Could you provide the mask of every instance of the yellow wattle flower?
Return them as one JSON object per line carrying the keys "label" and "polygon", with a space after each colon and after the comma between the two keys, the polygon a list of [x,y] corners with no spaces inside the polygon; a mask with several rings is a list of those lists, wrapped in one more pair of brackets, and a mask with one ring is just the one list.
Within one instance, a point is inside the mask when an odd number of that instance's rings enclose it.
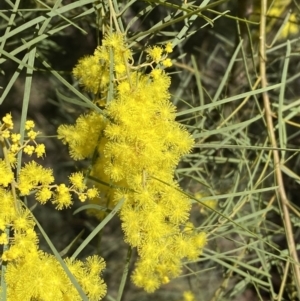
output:
{"label": "yellow wattle flower", "polygon": [[[97,198],[91,202],[108,204],[124,197],[125,201],[120,211],[121,220],[126,242],[137,249],[139,257],[132,278],[135,284],[142,287],[149,292],[156,290],[159,286],[180,274],[183,258],[196,259],[206,242],[205,233],[198,233],[194,228],[188,231],[183,230],[188,222],[191,205],[189,198],[183,194],[174,178],[174,171],[182,156],[190,152],[195,142],[186,129],[175,120],[176,107],[170,102],[171,96],[169,90],[171,79],[163,68],[171,65],[171,61],[166,55],[172,51],[172,46],[169,42],[165,47],[155,46],[147,49],[148,61],[143,64],[152,68],[151,73],[145,74],[141,66],[131,67],[131,50],[126,46],[123,35],[113,33],[105,37],[101,46],[96,49],[93,56],[82,58],[73,70],[74,75],[84,87],[84,89],[95,94],[95,99],[100,99],[96,94],[101,94],[102,99],[107,99],[110,87],[108,87],[109,82],[113,83],[112,98],[107,104],[103,104],[105,117],[93,111],[78,118],[75,125],[58,127],[59,138],[69,145],[71,156],[77,160],[89,157],[96,153],[91,172],[91,176],[108,185],[97,184],[101,192],[101,199]],[[113,78],[109,79],[110,69],[113,65]],[[94,125],[92,120],[99,120]]]}

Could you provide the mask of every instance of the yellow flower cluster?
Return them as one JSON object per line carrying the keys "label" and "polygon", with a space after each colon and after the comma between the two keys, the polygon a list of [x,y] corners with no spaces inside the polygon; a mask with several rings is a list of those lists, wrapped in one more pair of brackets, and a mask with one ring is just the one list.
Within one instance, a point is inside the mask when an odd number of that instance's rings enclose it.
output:
{"label": "yellow flower cluster", "polygon": [[81,159],[92,157],[98,144],[101,137],[106,124],[106,119],[101,115],[95,112],[90,112],[89,114],[85,114],[80,116],[77,120],[75,125],[61,125],[58,129],[58,138],[61,139],[64,144],[69,144],[70,153],[71,157],[75,160],[83,160]]}
{"label": "yellow flower cluster", "polygon": [[[76,121],[75,125],[61,125],[58,129],[58,138],[62,140],[63,143],[69,145],[70,155],[74,160],[79,160],[87,158],[92,158],[95,154],[95,149],[100,154],[104,154],[102,149],[105,144],[103,135],[103,131],[107,123],[107,119],[98,113],[92,111],[87,114],[81,115]],[[99,168],[94,167],[91,174],[105,182],[109,182],[109,177],[104,174],[103,166],[105,157],[101,156],[97,158],[98,165],[102,166]],[[112,191],[108,185],[102,185],[98,184],[98,187],[104,200],[110,200],[110,195]],[[90,203],[98,204],[101,202],[98,195],[94,196],[90,194],[88,189],[87,194]],[[103,212],[90,209],[88,212],[100,218],[103,218]],[[99,164],[101,161],[103,164]]]}
{"label": "yellow flower cluster", "polygon": [[[191,204],[188,198],[183,194],[174,178],[174,171],[181,157],[189,152],[193,145],[193,139],[184,127],[174,120],[176,108],[170,101],[170,78],[163,69],[172,64],[166,55],[172,51],[171,43],[163,47],[156,46],[147,49],[148,62],[136,67],[131,65],[132,55],[120,34],[111,34],[104,39],[103,46],[99,47],[92,56],[81,59],[73,71],[86,90],[101,94],[106,98],[108,79],[104,80],[109,75],[104,66],[113,66],[114,99],[105,106],[106,120],[98,115],[98,123],[93,120],[97,113],[90,113],[78,119],[75,126],[62,126],[58,128],[59,137],[69,144],[71,156],[77,159],[91,157],[94,148],[98,153],[93,163],[91,175],[113,188],[113,198],[115,202],[124,197],[125,201],[120,213],[126,242],[137,249],[139,257],[132,278],[135,284],[152,293],[162,284],[179,275],[183,258],[192,259],[197,258],[206,242],[206,234],[198,231],[188,221]],[[92,141],[85,135],[92,127],[96,139]],[[151,71],[147,74],[141,71],[144,66],[150,67]],[[76,147],[76,145],[83,145],[83,140],[87,151]],[[79,132],[79,124],[83,126]],[[73,135],[78,135],[75,140]]]}
{"label": "yellow flower cluster", "polygon": [[[214,209],[214,211],[217,207],[217,200],[212,198],[213,199],[205,200],[201,200],[201,203],[205,204],[208,207],[202,206],[200,204],[200,213],[204,214],[208,214],[208,208]],[[198,192],[193,196],[197,199],[201,199],[206,196],[205,193]]]}
{"label": "yellow flower cluster", "polygon": [[[71,193],[74,193],[78,195],[80,200],[83,201],[94,198],[99,194],[95,188],[89,188],[84,184],[85,180],[82,172],[77,172],[70,176],[70,184],[68,187],[64,184],[56,185],[51,185],[54,181],[53,173],[51,169],[47,169],[38,164],[34,161],[29,161],[20,171],[17,182],[15,185],[23,196],[28,195],[34,191],[35,193],[36,200],[43,204],[50,200],[56,205],[56,209],[62,209],[72,205],[72,198]],[[41,156],[45,153],[45,148],[44,144],[37,144],[35,140],[38,133],[33,130],[34,125],[34,121],[27,121],[25,125],[25,129],[29,138],[20,144],[21,134],[10,133],[13,128],[13,122],[10,114],[6,114],[2,119],[3,123],[0,129],[0,138],[10,140],[9,146],[7,153],[8,160],[11,165],[7,165],[6,162],[0,159],[0,185],[7,187],[9,183],[11,183],[14,178],[12,170],[16,162],[17,153],[22,150],[29,155],[31,155],[35,152],[39,158]],[[90,130],[88,137],[97,139],[97,137],[92,135],[93,130]],[[83,152],[88,150],[82,146]],[[80,147],[77,143],[76,148],[80,150]],[[34,145],[30,144],[31,141]]]}
{"label": "yellow flower cluster", "polygon": [[[269,32],[276,26],[274,26],[279,20],[283,21],[288,13],[286,9],[290,4],[292,0],[268,0],[268,10],[267,14],[268,18],[267,27],[267,32]],[[280,28],[280,32],[278,38],[281,40],[286,39],[291,36],[295,36],[300,33],[300,29],[297,14],[298,13],[292,12],[289,16],[287,21],[284,26]],[[261,0],[255,0],[254,5],[254,11],[250,19],[253,21],[259,21],[260,7]]]}
{"label": "yellow flower cluster", "polygon": [[60,210],[71,206],[73,202],[71,193],[78,195],[79,199],[83,202],[87,199],[94,199],[98,194],[97,188],[87,188],[84,182],[84,177],[81,171],[72,174],[69,179],[71,185],[67,186],[65,184],[55,185],[51,185],[54,181],[52,170],[44,168],[40,165],[33,161],[31,161],[22,168],[19,175],[19,179],[17,185],[21,195],[29,195],[33,191],[35,191],[35,196],[36,200],[43,204],[50,200],[56,207],[56,209]]}
{"label": "yellow flower cluster", "polygon": [[[106,94],[110,79],[110,69],[112,66],[115,73],[118,78],[125,76],[127,70],[126,68],[128,60],[131,59],[131,52],[124,46],[122,41],[123,39],[121,35],[109,35],[103,41],[102,46],[99,46],[95,51],[93,56],[87,56],[80,59],[77,65],[73,70],[74,76],[79,79],[85,90],[94,93],[98,99],[98,104],[102,105],[106,103]],[[115,51],[110,52],[110,48]]]}
{"label": "yellow flower cluster", "polygon": [[190,291],[185,291],[183,294],[183,300],[181,301],[196,301],[195,295]]}
{"label": "yellow flower cluster", "polygon": [[14,126],[11,114],[6,114],[2,119],[3,123],[0,127],[0,136],[4,139],[10,139],[11,145],[8,153],[8,157],[10,164],[14,165],[16,162],[16,156],[21,150],[30,156],[34,153],[36,154],[38,158],[43,156],[45,153],[45,144],[39,144],[34,140],[39,133],[33,130],[35,125],[33,121],[27,120],[25,126],[25,133],[27,137],[21,145],[20,141],[22,135],[10,132],[12,131]]}
{"label": "yellow flower cluster", "polygon": [[[25,127],[29,138],[20,144],[21,135],[12,133],[13,123],[11,115],[7,114],[2,120],[3,122],[0,127],[0,142],[4,156],[4,160],[0,159],[0,245],[3,245],[4,251],[1,256],[2,263],[6,264],[5,277],[7,301],[54,300],[68,300],[81,301],[81,297],[55,256],[40,251],[38,247],[39,240],[34,230],[35,224],[32,214],[17,197],[15,187],[19,190],[20,194],[27,195],[35,190],[37,199],[42,203],[52,198],[58,209],[71,204],[70,192],[76,192],[82,200],[96,197],[98,193],[95,188],[88,189],[84,183],[83,173],[75,173],[70,176],[70,188],[63,185],[50,185],[54,180],[52,170],[44,168],[33,161],[30,162],[22,168],[16,180],[13,173],[15,166],[17,153],[21,150],[30,155],[35,152],[38,156],[44,154],[45,149],[34,141],[38,133],[33,130],[34,125],[33,121],[27,121]],[[105,263],[101,257],[93,256],[87,258],[85,263],[77,260],[66,259],[65,263],[91,301],[97,301],[106,294],[106,286],[100,276],[101,272],[105,267]],[[26,147],[33,147],[32,152],[27,152]],[[39,153],[36,149],[44,150]],[[54,187],[54,192],[50,191]]]}
{"label": "yellow flower cluster", "polygon": [[[60,264],[54,256],[43,252],[38,249],[38,238],[34,228],[35,224],[30,211],[22,206],[20,201],[18,212],[14,208],[14,200],[12,194],[6,190],[0,187],[0,205],[1,209],[0,214],[1,227],[0,244],[5,245],[10,245],[9,249],[2,254],[2,260],[7,263],[5,275],[5,279],[7,287],[7,301],[20,301],[41,300],[45,301],[62,300],[71,300],[78,301],[82,300],[78,292],[71,282],[67,275]],[[97,301],[105,295],[106,291],[106,286],[100,276],[101,272],[105,267],[105,263],[102,258],[95,256],[86,259],[86,262],[67,259],[65,261],[69,269],[78,281],[90,300]],[[3,232],[9,224],[14,231],[14,235],[13,239]]]}

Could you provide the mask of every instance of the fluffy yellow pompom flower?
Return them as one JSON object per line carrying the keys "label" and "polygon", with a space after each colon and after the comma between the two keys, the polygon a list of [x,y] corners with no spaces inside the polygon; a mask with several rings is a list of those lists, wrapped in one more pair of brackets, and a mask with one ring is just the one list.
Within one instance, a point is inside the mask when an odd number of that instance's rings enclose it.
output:
{"label": "fluffy yellow pompom flower", "polygon": [[90,199],[96,198],[97,197],[99,193],[97,189],[95,188],[91,188],[87,190],[87,197]]}
{"label": "fluffy yellow pompom flower", "polygon": [[[171,65],[171,61],[166,55],[172,51],[172,45],[168,43],[165,47],[155,46],[147,49],[149,59],[146,64],[151,65],[152,72],[145,74],[140,67],[132,67],[130,60],[132,56],[131,51],[126,46],[122,35],[112,33],[104,38],[102,45],[94,53],[93,57],[85,58],[79,61],[73,72],[86,90],[107,95],[107,85],[109,81],[109,67],[113,65],[113,99],[103,107],[106,119],[94,111],[78,118],[74,126],[60,126],[58,130],[59,138],[69,145],[70,153],[73,158],[81,159],[93,156],[92,177],[99,179],[99,183],[106,183],[105,188],[101,192],[105,197],[101,197],[100,201],[119,201],[121,197],[125,199],[120,215],[126,242],[138,250],[138,258],[132,278],[135,284],[142,287],[147,291],[152,292],[162,284],[179,275],[183,258],[197,258],[206,242],[204,233],[199,233],[194,229],[184,233],[184,227],[188,222],[191,205],[189,198],[181,192],[178,184],[174,179],[174,171],[182,156],[190,152],[194,143],[193,138],[186,129],[175,120],[176,107],[170,102],[171,96],[169,90],[171,79],[163,69]],[[101,70],[101,76],[91,68],[90,64],[97,57],[98,65],[93,68]],[[83,194],[80,199],[86,199]],[[107,77],[104,81],[103,76]]]}
{"label": "fluffy yellow pompom flower", "polygon": [[91,157],[94,153],[96,149],[101,133],[105,127],[107,122],[103,116],[96,112],[92,112],[85,115],[81,115],[77,120],[75,125],[61,125],[58,129],[58,138],[62,140],[64,144],[68,143],[71,157],[76,160],[80,160]]}
{"label": "fluffy yellow pompom flower", "polygon": [[7,234],[5,233],[1,233],[0,236],[0,244],[4,244],[7,245],[9,241],[8,238]]}
{"label": "fluffy yellow pompom flower", "polygon": [[19,231],[24,230],[22,231],[27,230],[33,228],[35,224],[32,218],[32,214],[31,213],[28,209],[23,208],[21,209],[20,209],[13,223],[13,227],[14,229]]}
{"label": "fluffy yellow pompom flower", "polygon": [[158,46],[153,46],[155,47],[151,47],[147,49],[147,52],[152,59],[157,63],[161,60],[163,52],[163,49],[162,48]]}
{"label": "fluffy yellow pompom flower", "polygon": [[97,57],[93,56],[87,56],[79,60],[78,64],[73,70],[73,74],[75,77],[80,79],[80,83],[84,86],[86,90],[95,93],[93,94],[97,94],[101,88],[105,87],[107,85],[107,81],[102,81],[103,77],[101,75],[104,71],[105,70],[103,66],[101,64]]}
{"label": "fluffy yellow pompom flower", "polygon": [[300,30],[298,23],[298,17],[296,13],[292,13],[289,17],[288,22],[285,24],[280,33],[280,37],[282,38],[286,38],[290,36],[290,35],[295,36],[298,34],[299,34]]}
{"label": "fluffy yellow pompom flower", "polygon": [[[8,264],[5,276],[7,287],[7,296],[8,300],[13,300],[17,301],[34,299],[51,301],[56,300],[70,300],[74,301],[81,300],[78,292],[71,282],[60,264],[53,255],[42,252],[35,251],[27,254],[25,258],[17,264]],[[106,286],[100,275],[105,266],[103,259],[95,256],[95,258],[88,257],[86,262],[82,262],[78,260],[65,259],[66,264],[79,283],[83,290],[91,301],[97,301],[103,298],[106,293]],[[93,267],[91,270],[91,262]]]}
{"label": "fluffy yellow pompom flower", "polygon": [[11,129],[13,129],[14,123],[13,125],[12,115],[10,114],[6,114],[2,119],[2,120],[4,123],[6,127],[6,128]]}
{"label": "fluffy yellow pompom flower", "polygon": [[13,133],[12,135],[11,133],[11,139],[13,143],[18,143],[20,141],[21,137],[21,136],[22,135],[18,134]]}
{"label": "fluffy yellow pompom flower", "polygon": [[25,128],[27,131],[30,130],[35,127],[35,125],[34,121],[30,120],[27,120],[25,124]]}
{"label": "fluffy yellow pompom flower", "polygon": [[35,195],[36,199],[42,204],[44,204],[49,200],[52,198],[52,194],[51,190],[47,187],[43,187],[37,191]]}
{"label": "fluffy yellow pompom flower", "polygon": [[7,166],[5,162],[1,159],[0,160],[0,185],[6,187],[11,183],[14,178],[13,172],[12,172],[11,168]]}
{"label": "fluffy yellow pompom flower", "polygon": [[61,210],[61,209],[70,207],[72,205],[72,201],[71,194],[68,187],[67,188],[65,184],[60,184],[57,188],[57,190],[53,200],[52,203],[56,205],[56,209]]}
{"label": "fluffy yellow pompom flower", "polygon": [[35,153],[36,153],[38,158],[42,157],[45,153],[45,145],[43,144],[37,144],[35,149]]}
{"label": "fluffy yellow pompom flower", "polygon": [[[271,31],[280,27],[278,34],[278,39],[281,40],[289,38],[291,36],[295,36],[300,33],[300,29],[298,23],[297,13],[293,12],[292,13],[288,12],[287,7],[289,7],[292,1],[292,0],[267,0],[268,7],[267,16],[267,24],[266,31],[268,35]],[[253,13],[250,17],[250,21],[259,21],[260,10],[260,6],[261,0],[254,0],[253,4],[254,10],[253,8]],[[278,22],[284,22],[281,20],[286,20],[286,22],[283,26]]]}
{"label": "fluffy yellow pompom flower", "polygon": [[194,294],[190,291],[185,291],[183,295],[183,300],[186,301],[196,301]]}
{"label": "fluffy yellow pompom flower", "polygon": [[69,179],[72,184],[76,190],[81,191],[87,188],[84,182],[84,177],[82,172],[78,172],[70,175]]}
{"label": "fluffy yellow pompom flower", "polygon": [[22,195],[27,195],[40,184],[41,185],[48,185],[52,183],[53,183],[54,179],[53,175],[53,171],[50,169],[43,168],[42,166],[33,161],[31,161],[22,168],[19,175],[18,187]]}
{"label": "fluffy yellow pompom flower", "polygon": [[171,53],[173,50],[173,48],[172,43],[168,42],[165,46],[165,50],[167,53]]}
{"label": "fluffy yellow pompom flower", "polygon": [[16,217],[16,213],[14,203],[14,199],[12,195],[11,191],[5,189],[1,187],[0,188],[0,209],[1,207],[0,214],[0,230],[4,230],[7,224],[10,224]]}
{"label": "fluffy yellow pompom flower", "polygon": [[111,48],[113,52],[114,68],[118,76],[123,76],[126,72],[126,64],[127,60],[131,58],[131,52],[127,48],[124,43],[123,36],[120,34],[112,34],[106,35],[106,37],[103,41],[102,46],[100,46],[95,50],[94,55],[85,57],[80,59],[78,63],[73,70],[73,74],[79,81],[83,85],[84,89],[91,92],[95,94],[101,93],[107,89],[109,82],[110,51]]}
{"label": "fluffy yellow pompom flower", "polygon": [[24,148],[24,153],[28,154],[30,157],[32,155],[35,149],[35,147],[31,145],[26,145]]}
{"label": "fluffy yellow pompom flower", "polygon": [[171,67],[172,66],[172,62],[171,59],[168,58],[162,61],[163,66],[167,67]]}

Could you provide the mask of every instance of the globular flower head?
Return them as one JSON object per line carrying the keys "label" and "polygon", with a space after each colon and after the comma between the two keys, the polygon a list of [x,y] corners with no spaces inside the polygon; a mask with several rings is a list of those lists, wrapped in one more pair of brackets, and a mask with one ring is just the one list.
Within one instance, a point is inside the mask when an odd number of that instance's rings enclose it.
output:
{"label": "globular flower head", "polygon": [[25,129],[28,131],[35,127],[35,125],[34,121],[30,120],[27,120],[25,124]]}
{"label": "globular flower head", "polygon": [[172,62],[170,58],[168,58],[164,60],[163,59],[162,63],[164,67],[171,67],[172,66]]}
{"label": "globular flower head", "polygon": [[13,173],[10,167],[11,166],[7,166],[6,162],[1,159],[0,160],[0,185],[6,187],[13,181],[14,177]]}
{"label": "globular flower head", "polygon": [[38,164],[34,161],[31,161],[22,168],[19,175],[18,187],[22,195],[27,195],[29,194],[31,190],[35,189],[39,185],[46,185],[46,186],[54,182],[53,172],[51,169],[47,169]]}
{"label": "globular flower head", "polygon": [[83,85],[86,90],[92,92],[96,94],[102,90],[107,84],[107,82],[106,81],[102,81],[103,77],[102,74],[105,70],[98,58],[94,56],[87,56],[81,59],[80,59],[77,65],[73,70],[73,75],[77,78],[78,78],[81,85]]}
{"label": "globular flower head", "polygon": [[54,196],[54,200],[52,200],[52,202],[55,206],[56,204],[56,209],[61,210],[61,209],[70,207],[72,204],[73,203],[72,200],[71,194],[69,189],[65,184],[61,184],[59,185],[58,186],[56,192]]}
{"label": "globular flower head", "polygon": [[19,143],[20,139],[21,139],[21,135],[19,134],[14,133],[12,134],[11,135],[11,139],[13,143]]}
{"label": "globular flower head", "polygon": [[[87,198],[96,197],[91,202],[117,202],[124,196],[125,200],[120,212],[121,220],[126,242],[137,248],[139,256],[133,276],[133,282],[151,293],[162,284],[179,275],[183,258],[195,258],[201,251],[205,243],[205,235],[199,236],[193,227],[188,231],[184,228],[188,222],[191,205],[189,198],[183,194],[174,178],[174,171],[181,158],[192,150],[194,140],[187,130],[175,120],[176,107],[170,102],[171,95],[169,90],[171,82],[170,76],[164,71],[164,67],[169,67],[172,63],[168,56],[172,51],[172,43],[162,46],[155,46],[147,48],[148,61],[140,66],[134,67],[130,64],[132,54],[125,44],[123,35],[113,33],[105,36],[102,45],[96,49],[93,56],[81,59],[73,72],[85,89],[96,94],[104,94],[105,100],[109,90],[113,90],[112,96],[104,108],[106,119],[95,112],[91,112],[78,118],[75,125],[58,127],[59,138],[69,145],[71,156],[76,159],[94,158],[91,177],[99,179],[99,184],[104,183],[101,198],[97,198],[96,191],[90,190],[85,191],[82,175],[70,175],[71,188],[80,191],[79,198],[83,201]],[[145,74],[142,70],[142,65],[151,67],[150,74]],[[57,194],[68,193],[66,187],[58,187]],[[70,267],[76,276],[76,261]],[[62,206],[57,197],[55,203]]]}
{"label": "globular flower head", "polygon": [[171,42],[168,42],[165,46],[165,50],[167,53],[171,53],[173,50],[173,46]]}
{"label": "globular flower head", "polygon": [[103,116],[96,112],[92,112],[81,116],[76,120],[75,126],[71,125],[61,125],[58,129],[58,138],[62,140],[65,144],[69,143],[70,154],[72,158],[76,160],[80,160],[91,157],[94,153],[97,147],[99,139],[101,138],[103,129],[105,128],[107,122]]}
{"label": "globular flower head", "polygon": [[79,60],[78,64],[77,64],[73,70],[73,75],[77,78],[84,88],[86,90],[96,94],[102,93],[107,90],[109,82],[109,69],[111,65],[111,59],[113,59],[114,64],[113,64],[117,79],[118,78],[124,76],[126,72],[127,68],[127,62],[131,57],[131,53],[125,45],[123,35],[118,33],[107,34],[103,41],[102,45],[97,48],[92,56],[87,56]]}
{"label": "globular flower head", "polygon": [[16,218],[14,219],[13,224],[13,228],[18,231],[25,231],[34,227],[35,223],[33,220],[31,212],[26,208],[20,208]]}
{"label": "globular flower head", "polygon": [[52,198],[53,194],[51,190],[47,187],[42,187],[36,192],[35,196],[38,201],[42,204],[44,204],[49,200]]}
{"label": "globular flower head", "polygon": [[2,120],[5,125],[7,129],[13,129],[14,124],[12,119],[12,115],[10,114],[6,114],[2,119]]}
{"label": "globular flower head", "polygon": [[84,177],[82,172],[75,172],[77,173],[72,173],[69,177],[69,179],[74,188],[79,191],[84,191],[82,190],[86,189],[86,184],[84,182]]}
{"label": "globular flower head", "polygon": [[149,47],[147,50],[148,55],[157,63],[161,60],[163,52],[163,49],[162,48],[158,46],[153,46],[155,47]]}
{"label": "globular flower head", "polygon": [[37,144],[35,148],[35,153],[36,153],[38,158],[42,157],[45,153],[45,145],[43,144]]}

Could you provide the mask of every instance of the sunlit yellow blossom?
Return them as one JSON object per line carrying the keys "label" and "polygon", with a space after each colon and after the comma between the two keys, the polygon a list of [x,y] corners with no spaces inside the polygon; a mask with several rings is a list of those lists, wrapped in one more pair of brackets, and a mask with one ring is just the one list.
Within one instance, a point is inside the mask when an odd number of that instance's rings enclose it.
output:
{"label": "sunlit yellow blossom", "polygon": [[103,46],[106,46],[116,48],[116,49],[124,47],[124,42],[123,37],[122,35],[117,33],[112,33],[114,34],[108,34],[106,35],[104,40],[103,41]]}
{"label": "sunlit yellow blossom", "polygon": [[12,261],[16,259],[22,255],[22,250],[13,246],[8,250],[3,252],[2,256],[1,257],[2,260],[5,261]]}
{"label": "sunlit yellow blossom", "polygon": [[77,173],[72,173],[69,177],[69,179],[71,183],[74,187],[76,190],[81,191],[85,189],[86,187],[85,183],[84,182],[84,177],[82,172],[75,172]]}
{"label": "sunlit yellow blossom", "polygon": [[92,199],[98,196],[98,190],[95,188],[91,188],[87,190],[87,194],[88,198]]}
{"label": "sunlit yellow blossom", "polygon": [[106,285],[101,278],[100,275],[105,267],[105,263],[101,257],[95,256],[86,258],[86,262],[81,262],[77,260],[71,259],[66,259],[66,263],[69,269],[72,273],[77,279],[79,283],[82,287],[89,297],[89,300],[94,301],[98,301],[99,299],[103,298],[106,293]]}
{"label": "sunlit yellow blossom", "polygon": [[9,129],[13,129],[14,123],[13,125],[12,116],[9,112],[9,114],[6,114],[2,119],[2,120],[7,128]]}
{"label": "sunlit yellow blossom", "polygon": [[31,212],[27,209],[23,209],[19,211],[17,217],[13,222],[13,228],[16,230],[26,230],[30,228],[33,228],[35,224],[32,218],[32,216]]}
{"label": "sunlit yellow blossom", "polygon": [[58,129],[58,138],[62,139],[63,143],[68,143],[70,150],[70,154],[75,160],[79,160],[90,157],[94,154],[98,141],[105,126],[107,122],[103,116],[96,112],[92,112],[85,115],[80,116],[77,120],[75,126],[69,125],[71,126],[61,125]]}
{"label": "sunlit yellow blossom", "polygon": [[158,278],[153,274],[150,273],[147,278],[146,274],[138,269],[136,269],[133,274],[132,278],[134,283],[138,286],[142,287],[149,293],[151,293],[155,291],[160,286],[160,282]]}
{"label": "sunlit yellow blossom", "polygon": [[36,153],[38,158],[42,157],[45,153],[45,145],[43,144],[37,144],[35,148],[35,153]]}
{"label": "sunlit yellow blossom", "polygon": [[[87,56],[79,60],[78,64],[77,64],[73,70],[73,74],[79,81],[83,85],[84,89],[91,92],[95,94],[101,93],[107,89],[109,82],[109,67],[111,64],[111,53],[115,63],[114,66],[117,76],[123,76],[126,70],[126,64],[131,55],[131,53],[124,44],[124,40],[122,35],[117,33],[114,33],[107,35],[101,46],[97,48],[92,56]],[[112,53],[109,51],[112,50]]]}
{"label": "sunlit yellow blossom", "polygon": [[[69,145],[70,155],[75,159],[94,158],[91,173],[97,186],[101,187],[101,198],[94,198],[92,203],[103,202],[107,206],[111,201],[116,203],[125,198],[120,214],[125,240],[130,246],[137,248],[138,257],[132,279],[136,285],[142,287],[149,292],[153,292],[160,286],[180,274],[183,260],[198,257],[206,241],[205,233],[199,234],[191,224],[187,226],[191,204],[190,199],[184,195],[174,177],[174,171],[182,156],[188,154],[192,149],[194,141],[188,130],[175,120],[176,107],[170,102],[171,95],[169,90],[171,83],[170,77],[163,69],[171,64],[171,60],[166,55],[172,51],[172,43],[165,46],[155,46],[147,48],[148,58],[146,64],[151,66],[151,72],[145,74],[139,66],[132,68],[131,51],[126,45],[122,35],[112,33],[106,36],[101,46],[96,49],[93,56],[81,59],[72,72],[87,91],[102,94],[105,99],[109,90],[108,85],[112,80],[113,98],[104,108],[105,117],[93,111],[78,118],[75,125],[67,126],[63,125],[58,128],[59,137],[64,143]],[[81,201],[96,196],[96,192],[86,191],[83,185],[79,197]],[[80,263],[73,260],[70,264],[70,270],[76,276],[81,267]],[[71,183],[75,186],[80,186],[83,182],[82,176],[77,181],[70,176]],[[64,207],[56,196],[55,204]],[[109,68],[113,68],[113,78],[110,78]],[[88,286],[88,276],[83,283],[83,287]],[[64,186],[64,193],[68,194],[68,188]]]}
{"label": "sunlit yellow blossom", "polygon": [[120,74],[124,74],[126,71],[126,66],[123,64],[119,64],[115,66],[115,71]]}
{"label": "sunlit yellow blossom", "polygon": [[0,209],[1,207],[0,214],[0,223],[1,227],[0,228],[3,232],[3,229],[4,231],[3,224],[11,224],[11,222],[16,218],[16,214],[15,205],[14,207],[15,202],[11,191],[0,187]]}
{"label": "sunlit yellow blossom", "polygon": [[119,93],[122,95],[122,94],[127,93],[130,91],[130,84],[126,81],[122,81],[118,86],[117,88]]}
{"label": "sunlit yellow blossom", "polygon": [[9,241],[6,233],[1,233],[0,236],[0,244],[8,244],[8,240]]}
{"label": "sunlit yellow blossom", "polygon": [[87,198],[87,195],[83,193],[79,193],[78,196],[78,197],[81,202],[85,202]]}
{"label": "sunlit yellow blossom", "polygon": [[300,29],[298,23],[298,18],[296,13],[292,13],[289,18],[288,21],[282,29],[280,33],[280,37],[283,39],[288,37],[291,35],[295,35],[299,33],[300,31]]}
{"label": "sunlit yellow blossom", "polygon": [[161,60],[163,52],[163,49],[162,48],[158,46],[153,46],[155,47],[149,47],[147,50],[147,52],[152,59],[157,63]]}
{"label": "sunlit yellow blossom", "polygon": [[11,133],[11,139],[13,143],[18,143],[20,141],[21,137],[21,136],[22,135],[18,134],[13,133],[12,135]]}
{"label": "sunlit yellow blossom", "polygon": [[23,256],[28,252],[33,252],[37,250],[38,239],[36,233],[32,228],[28,228],[24,234],[23,230],[22,232],[17,232],[14,234],[13,247],[14,249],[18,249],[21,253],[18,253],[18,256]]}
{"label": "sunlit yellow blossom", "polygon": [[11,166],[15,166],[17,159],[15,155],[15,154],[10,151],[8,153],[8,157],[7,155],[10,164]]}
{"label": "sunlit yellow blossom", "polygon": [[27,120],[25,124],[25,128],[27,131],[33,128],[34,128],[35,124],[34,121],[30,120]]}
{"label": "sunlit yellow blossom", "polygon": [[5,160],[4,162],[1,158],[0,160],[0,185],[6,187],[11,183],[14,178],[13,172],[12,172],[11,168],[6,165]]}
{"label": "sunlit yellow blossom", "polygon": [[168,58],[164,60],[163,59],[162,63],[164,67],[171,67],[172,66],[172,62],[171,59]]}
{"label": "sunlit yellow blossom", "polygon": [[[48,301],[55,300],[82,300],[78,292],[65,272],[61,265],[54,256],[40,251],[36,251],[27,254],[19,264],[8,264],[5,277],[7,286],[7,294],[8,300],[31,300],[35,299]],[[99,274],[102,270],[96,275],[90,272],[89,265],[76,260],[77,269],[75,273],[73,261],[66,259],[65,262],[79,283],[85,293],[91,301],[97,301],[103,298],[106,292],[106,286]]]}
{"label": "sunlit yellow blossom", "polygon": [[20,148],[18,144],[12,144],[10,148],[10,151],[13,153],[17,153],[18,152]]}
{"label": "sunlit yellow blossom", "polygon": [[11,135],[10,131],[6,129],[1,133],[1,134],[3,138],[8,139]]}
{"label": "sunlit yellow blossom", "polygon": [[22,196],[23,195],[29,195],[31,190],[35,187],[34,186],[32,183],[25,181],[22,182],[18,184],[18,188],[20,191]]}
{"label": "sunlit yellow blossom", "polygon": [[93,94],[97,94],[103,86],[103,84],[101,81],[101,77],[99,76],[103,71],[103,66],[102,66],[97,58],[93,56],[87,56],[79,60],[78,64],[73,70],[73,75],[80,80],[80,83],[84,86],[86,90],[95,93]]}
{"label": "sunlit yellow blossom", "polygon": [[153,69],[150,74],[151,74],[151,76],[155,79],[159,79],[162,73],[162,70],[160,69]]}
{"label": "sunlit yellow blossom", "polygon": [[51,190],[47,187],[41,187],[43,188],[39,189],[35,195],[37,200],[42,204],[44,204],[49,200],[51,199],[52,195],[52,194]]}
{"label": "sunlit yellow blossom", "polygon": [[57,191],[52,202],[52,203],[56,205],[56,209],[61,210],[61,209],[70,207],[72,205],[72,201],[71,194],[68,187],[67,188],[65,184],[61,184],[57,187]]}
{"label": "sunlit yellow blossom", "polygon": [[47,185],[51,184],[54,180],[53,173],[51,169],[47,169],[42,167],[42,166],[37,164],[36,162],[32,161],[27,164],[21,169],[19,177],[18,186],[19,189],[22,194],[25,195],[29,194],[30,190],[34,189],[37,185],[41,184],[42,185]]}
{"label": "sunlit yellow blossom", "polygon": [[196,301],[194,294],[190,291],[185,291],[183,295],[184,301]]}
{"label": "sunlit yellow blossom", "polygon": [[168,42],[165,46],[165,50],[167,53],[171,53],[173,50],[173,46],[171,42]]}
{"label": "sunlit yellow blossom", "polygon": [[31,145],[26,145],[24,148],[24,153],[28,154],[30,157],[32,155],[35,149],[35,147]]}
{"label": "sunlit yellow blossom", "polygon": [[7,222],[6,224],[6,222],[3,218],[2,216],[0,219],[0,230],[3,231],[5,230]]}
{"label": "sunlit yellow blossom", "polygon": [[35,140],[35,139],[38,134],[38,132],[31,130],[27,133],[27,135],[30,139],[31,140]]}

